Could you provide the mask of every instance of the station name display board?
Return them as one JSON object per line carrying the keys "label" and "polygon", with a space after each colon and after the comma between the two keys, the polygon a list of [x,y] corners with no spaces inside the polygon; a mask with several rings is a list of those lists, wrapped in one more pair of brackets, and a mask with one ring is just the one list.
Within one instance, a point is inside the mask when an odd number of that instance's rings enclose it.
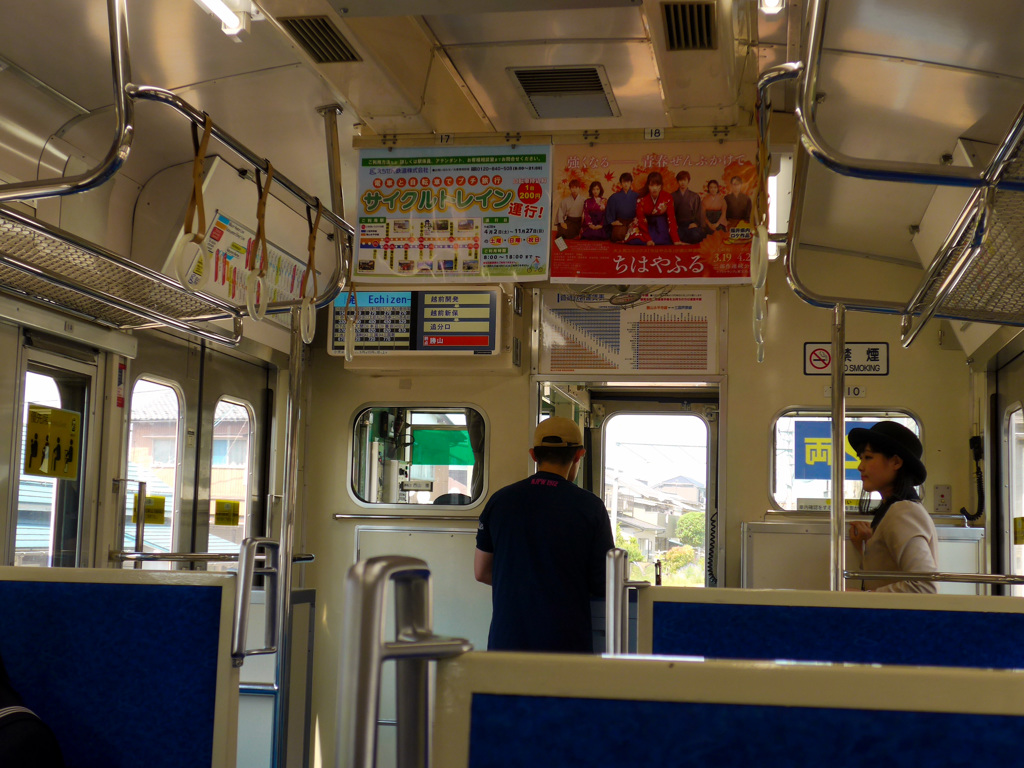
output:
{"label": "station name display board", "polygon": [[698,290],[678,289],[669,294],[629,307],[616,307],[608,301],[612,294],[577,294],[569,290],[549,290],[542,293],[540,373],[717,373],[717,291],[712,289]]}
{"label": "station name display board", "polygon": [[419,283],[541,280],[548,276],[550,201],[550,146],[464,146],[443,148],[375,149],[360,151],[356,277]]}
{"label": "station name display board", "polygon": [[553,159],[551,235],[551,281],[564,283],[667,284],[741,284],[750,282],[750,248],[757,216],[759,184],[755,161],[757,145],[753,141],[671,142],[599,145],[555,145]]}
{"label": "station name display board", "polygon": [[[329,339],[328,354],[345,356],[346,336],[350,327],[354,332],[350,351],[355,355],[411,354],[465,354],[488,355],[495,353],[498,329],[497,300],[496,291],[484,290],[389,290],[357,291],[351,298],[345,293],[338,295],[332,307],[332,332]],[[344,310],[347,301],[350,310]]]}

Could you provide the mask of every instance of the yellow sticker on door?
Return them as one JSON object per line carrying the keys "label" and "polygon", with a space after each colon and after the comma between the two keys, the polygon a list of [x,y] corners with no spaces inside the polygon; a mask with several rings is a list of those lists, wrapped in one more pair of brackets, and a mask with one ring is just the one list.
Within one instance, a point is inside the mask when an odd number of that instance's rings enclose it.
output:
{"label": "yellow sticker on door", "polygon": [[222,526],[235,526],[239,525],[240,517],[240,502],[236,500],[216,500],[215,505],[214,524]]}
{"label": "yellow sticker on door", "polygon": [[81,439],[81,415],[77,412],[29,403],[24,456],[24,474],[71,480],[77,479]]}
{"label": "yellow sticker on door", "polygon": [[1013,519],[1013,531],[1014,545],[1024,545],[1024,517],[1017,517]]}
{"label": "yellow sticker on door", "polygon": [[[145,512],[144,521],[146,525],[163,525],[165,522],[165,497],[161,496],[151,496],[147,495],[145,502]],[[139,500],[139,494],[135,493],[134,500],[132,518],[131,523],[137,523]]]}

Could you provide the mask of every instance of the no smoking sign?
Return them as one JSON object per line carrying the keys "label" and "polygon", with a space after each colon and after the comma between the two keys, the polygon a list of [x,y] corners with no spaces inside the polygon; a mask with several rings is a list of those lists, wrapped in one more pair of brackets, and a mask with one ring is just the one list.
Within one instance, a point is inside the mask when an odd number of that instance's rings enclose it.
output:
{"label": "no smoking sign", "polygon": [[[883,376],[888,375],[888,342],[854,343],[845,344],[844,369],[846,375],[864,375]],[[805,342],[804,347],[804,375],[831,375],[832,365],[832,351],[831,344],[827,342]]]}

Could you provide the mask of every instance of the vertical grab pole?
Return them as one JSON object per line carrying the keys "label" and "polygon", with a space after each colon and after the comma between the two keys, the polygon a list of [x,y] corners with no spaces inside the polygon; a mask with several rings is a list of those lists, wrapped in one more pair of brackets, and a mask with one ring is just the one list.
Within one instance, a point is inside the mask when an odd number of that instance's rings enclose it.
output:
{"label": "vertical grab pole", "polygon": [[[426,768],[428,757],[428,660],[422,656],[396,659],[396,680],[397,754],[399,768]],[[425,573],[413,571],[395,576],[396,624],[396,641],[401,642],[413,642],[432,635],[432,605],[430,583]]]}
{"label": "vertical grab pole", "polygon": [[295,518],[299,495],[298,488],[298,475],[301,427],[303,417],[302,396],[304,382],[306,349],[301,337],[301,316],[299,307],[293,307],[290,312],[291,326],[291,338],[289,360],[288,407],[285,430],[287,446],[284,481],[284,496],[281,512],[278,557],[278,576],[276,580],[276,622],[277,636],[276,679],[278,690],[274,719],[274,765],[283,768],[288,764],[287,751],[291,671],[291,600]]}
{"label": "vertical grab pole", "polygon": [[628,553],[619,547],[608,550],[606,557],[605,619],[606,653],[613,654],[627,653],[628,648],[628,606],[626,587],[628,563]]}
{"label": "vertical grab pole", "polygon": [[831,511],[831,567],[830,590],[841,592],[844,588],[843,573],[845,569],[845,495],[844,491],[845,459],[845,305],[837,304],[834,310],[832,333],[832,370],[831,374],[832,430],[832,488]]}
{"label": "vertical grab pole", "polygon": [[[139,501],[136,505],[135,551],[141,554],[144,550],[145,512],[146,501],[147,482],[138,481],[138,495]],[[140,560],[135,562],[134,569],[140,569],[143,567],[143,562]]]}

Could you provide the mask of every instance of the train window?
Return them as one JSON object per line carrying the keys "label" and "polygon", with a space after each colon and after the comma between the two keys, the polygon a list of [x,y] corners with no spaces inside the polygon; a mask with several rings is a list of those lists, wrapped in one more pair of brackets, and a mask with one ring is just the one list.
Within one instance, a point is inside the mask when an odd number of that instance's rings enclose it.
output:
{"label": "train window", "polygon": [[[182,421],[181,397],[173,386],[140,377],[132,390],[129,428],[127,477],[129,481],[126,498],[124,546],[126,550],[134,551],[136,526],[132,519],[139,482],[146,482],[146,504],[143,551],[165,553],[173,551],[173,531],[174,515],[177,505],[178,472]],[[145,568],[170,569],[171,563],[146,563]]]}
{"label": "train window", "polygon": [[[217,404],[214,417],[210,487],[210,528],[209,551],[215,553],[237,552],[240,544],[246,534],[248,502],[250,496],[251,474],[250,469],[253,443],[252,426],[254,421],[251,407],[243,402],[222,398]],[[228,570],[229,564],[210,564],[208,570]]]}
{"label": "train window", "polygon": [[[18,488],[16,536],[14,564],[24,566],[47,566],[51,564],[53,553],[53,534],[58,482],[54,477],[34,473],[38,471],[45,473],[56,457],[53,453],[56,447],[49,444],[49,437],[41,446],[38,437],[28,435],[29,404],[60,409],[61,401],[57,385],[52,377],[30,371],[26,375],[23,417],[21,469]],[[26,450],[30,453],[26,463]]]}
{"label": "train window", "polygon": [[612,517],[616,545],[629,553],[631,578],[655,582],[655,561],[662,562],[662,585],[703,587],[705,583],[707,540],[708,425],[701,417],[691,414],[670,413],[654,414],[620,413],[607,418],[604,427],[604,501]]}
{"label": "train window", "polygon": [[[1009,469],[1008,473],[1009,505],[1011,523],[1010,538],[1012,555],[1011,560],[1011,573],[1015,575],[1024,574],[1024,519],[1024,411],[1018,407],[1009,414],[1008,425],[1008,455]],[[1024,586],[1013,585],[1010,593],[1015,596],[1024,596]]]}
{"label": "train window", "polygon": [[353,491],[358,499],[367,503],[433,505],[467,505],[481,498],[483,492],[485,429],[483,416],[473,408],[394,406],[366,408],[355,420],[352,481]]}
{"label": "train window", "polygon": [[83,518],[83,501],[87,495],[85,474],[89,403],[94,370],[93,366],[35,348],[27,349],[28,358],[23,381],[20,430],[21,440],[15,515],[13,565],[71,567],[83,564],[82,543],[83,533],[92,522]]}
{"label": "train window", "polygon": [[[794,411],[786,411],[777,418],[774,429],[774,450],[773,499],[777,509],[788,510],[827,511],[831,502],[831,419],[829,411]],[[882,420],[891,420],[904,425],[920,436],[921,430],[917,421],[906,413],[885,411],[859,411],[846,414],[846,434],[855,427],[870,425]],[[847,442],[845,449],[845,465],[844,498],[848,501],[859,500],[861,495],[861,482],[855,470],[859,462]]]}

